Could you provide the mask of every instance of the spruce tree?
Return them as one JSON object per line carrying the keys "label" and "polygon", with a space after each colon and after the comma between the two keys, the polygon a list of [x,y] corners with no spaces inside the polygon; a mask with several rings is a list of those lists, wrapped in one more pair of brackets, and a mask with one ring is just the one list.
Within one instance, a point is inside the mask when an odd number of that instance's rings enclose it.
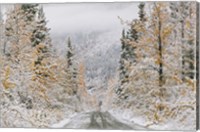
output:
{"label": "spruce tree", "polygon": [[145,12],[144,8],[145,10],[145,3],[143,2],[141,2],[138,7],[139,7],[139,14],[138,12],[139,16],[139,20],[144,23],[147,19],[146,20]]}
{"label": "spruce tree", "polygon": [[50,49],[51,43],[50,45],[51,40],[49,36],[49,30],[46,25],[47,22],[46,21],[45,15],[42,7],[40,7],[38,11],[37,17],[36,20],[36,24],[33,31],[31,38],[32,46],[36,48],[39,53],[37,59],[35,61],[35,65],[42,65],[43,58],[44,59],[50,57],[49,54],[50,56]]}
{"label": "spruce tree", "polygon": [[127,74],[126,71],[127,73],[125,66],[125,60],[124,59],[126,54],[125,49],[125,41],[124,41],[126,37],[125,30],[122,31],[121,46],[121,52],[120,63],[119,72],[120,76],[119,74],[120,78],[119,77],[120,81],[120,85],[118,89],[117,90],[117,94],[120,94],[122,92],[122,88],[123,84],[127,82],[127,80],[125,80],[125,75]]}
{"label": "spruce tree", "polygon": [[[182,32],[181,33],[180,37],[181,43],[182,50],[181,48],[182,56],[182,79],[184,82],[186,76],[187,77],[192,78],[194,77],[194,73],[192,73],[194,69],[193,60],[194,62],[194,41],[191,39],[192,38],[187,36],[194,36],[194,30],[193,32],[191,27],[189,30],[186,26],[187,25],[191,25],[191,26],[192,27],[191,23],[192,22],[188,22],[191,24],[187,24],[187,20],[190,16],[190,20],[192,20],[191,17],[192,3],[190,2],[170,2],[171,17],[171,21],[175,24],[179,25],[181,26],[176,26],[176,29],[174,29],[178,32]],[[188,64],[189,66],[189,67],[187,66]]]}
{"label": "spruce tree", "polygon": [[[127,41],[133,41],[137,43],[138,37],[137,31],[134,27],[134,25],[135,23],[133,22],[130,29],[129,29],[126,34],[124,29],[122,32],[121,45],[122,43],[121,49],[120,66],[119,70],[120,78],[120,85],[116,92],[117,92],[117,94],[121,96],[123,92],[124,87],[129,81],[130,67],[136,63],[136,56],[135,51],[136,47],[128,43]],[[122,97],[124,98],[128,97],[126,96]]]}
{"label": "spruce tree", "polygon": [[24,12],[25,13],[26,21],[34,21],[38,10],[38,4],[22,4],[21,8]]}
{"label": "spruce tree", "polygon": [[67,68],[71,70],[72,72],[73,78],[76,79],[77,77],[77,70],[74,58],[74,51],[72,46],[70,37],[69,36],[67,43],[67,53],[66,58],[67,56]]}
{"label": "spruce tree", "polygon": [[194,25],[196,25],[196,21],[193,20],[197,19],[196,16],[197,15],[191,15],[194,11],[195,13],[195,4],[191,3],[188,3],[188,12],[189,16],[188,14],[187,19],[188,20],[186,25],[185,28],[185,39],[186,43],[185,52],[185,76],[191,79],[194,79],[195,75],[195,71],[194,73],[195,67],[195,56],[196,52],[195,47],[195,30],[194,30],[196,26]]}
{"label": "spruce tree", "polygon": [[[121,95],[123,90],[124,88],[125,90],[125,85],[129,83],[130,75],[130,67],[136,64],[137,60],[136,56],[136,45],[133,45],[131,44],[132,42],[136,44],[139,42],[139,39],[143,33],[140,31],[138,31],[138,27],[144,28],[145,22],[147,20],[145,14],[145,9],[144,11],[145,5],[144,3],[140,3],[138,7],[139,9],[139,13],[138,11],[139,17],[139,19],[135,19],[130,23],[130,27],[126,33],[124,29],[122,32],[121,45],[122,43],[121,50],[120,65],[119,71],[120,77],[120,85],[116,92],[117,92],[118,95]],[[124,98],[128,97],[126,96],[122,97]]]}
{"label": "spruce tree", "polygon": [[36,99],[39,94],[40,98],[38,98],[38,100],[40,103],[37,104],[40,105],[44,102],[44,101],[48,103],[49,103],[49,98],[47,92],[50,86],[49,86],[51,81],[55,81],[55,77],[54,79],[55,74],[51,67],[53,64],[54,60],[53,56],[52,51],[51,41],[49,33],[49,29],[46,24],[47,24],[46,17],[45,19],[45,14],[41,5],[38,10],[30,39],[31,43],[32,55],[32,80],[31,87],[38,90],[34,90],[36,91]]}
{"label": "spruce tree", "polygon": [[138,33],[139,32],[135,29],[135,25],[136,21],[133,21],[130,28],[127,33],[127,39],[131,40],[132,41],[137,41],[139,36]]}
{"label": "spruce tree", "polygon": [[68,39],[67,46],[68,50],[67,51],[67,66],[68,68],[72,67],[73,63],[72,65],[73,51],[71,43],[70,36]]}
{"label": "spruce tree", "polygon": [[65,69],[66,75],[66,80],[67,84],[66,85],[67,91],[72,91],[67,93],[71,95],[76,94],[77,90],[77,68],[74,58],[74,53],[70,37],[69,37],[67,41],[67,48],[66,59],[67,65]]}
{"label": "spruce tree", "polygon": [[49,30],[51,29],[47,28],[46,23],[47,25],[47,23],[43,9],[43,7],[40,7],[38,13],[38,15],[36,19],[36,25],[34,30],[33,31],[31,39],[32,43],[33,48],[34,47],[39,44],[42,43],[43,43],[48,46],[51,46],[51,43],[50,45],[51,41],[49,35]]}

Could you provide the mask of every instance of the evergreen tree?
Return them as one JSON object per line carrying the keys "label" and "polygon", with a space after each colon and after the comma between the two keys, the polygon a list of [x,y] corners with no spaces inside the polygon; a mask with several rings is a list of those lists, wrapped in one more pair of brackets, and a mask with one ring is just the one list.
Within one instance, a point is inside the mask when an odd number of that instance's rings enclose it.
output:
{"label": "evergreen tree", "polygon": [[[128,44],[135,47],[136,64],[129,66],[129,72],[126,68],[122,60],[126,60],[122,53],[121,55],[120,62],[120,83],[125,77],[122,73],[128,73],[128,83],[120,87],[122,97],[127,98],[127,100],[119,99],[124,106],[130,105],[135,112],[144,111],[144,113],[148,115],[148,118],[154,122],[158,122],[163,119],[166,120],[176,118],[173,116],[167,114],[172,112],[183,102],[194,108],[189,102],[195,98],[185,101],[181,100],[186,97],[186,95],[190,96],[195,94],[195,82],[194,78],[195,59],[194,44],[195,36],[194,32],[196,22],[195,21],[195,7],[190,5],[188,8],[186,3],[176,2],[173,10],[170,10],[168,2],[153,2],[149,4],[149,11],[146,22],[142,22],[143,14],[138,16],[142,18],[135,23],[129,25],[131,29],[136,29],[131,31],[132,33],[130,36],[130,29],[126,36],[123,32],[122,38],[125,38],[122,44],[123,53],[126,54],[125,49]],[[153,111],[145,111],[146,108],[149,108]],[[188,91],[183,94],[179,91]],[[175,114],[177,119],[181,117]],[[184,81],[180,78],[184,76]],[[174,13],[177,15],[174,19]],[[180,14],[179,10],[183,10]],[[185,67],[181,69],[181,65]],[[183,69],[185,73],[181,73]],[[187,2],[191,4],[194,2]],[[171,103],[174,105],[167,105]],[[189,15],[186,14],[190,11]],[[144,6],[138,6],[142,8]],[[184,65],[181,64],[184,62]]]}
{"label": "evergreen tree", "polygon": [[75,57],[73,47],[72,46],[70,37],[68,38],[67,47],[67,68],[71,70],[73,75],[73,78],[76,79],[77,77],[77,68],[74,58]]}
{"label": "evergreen tree", "polygon": [[38,4],[23,4],[22,3],[21,8],[24,12],[26,21],[30,21],[30,22],[34,21],[38,10]]}
{"label": "evergreen tree", "polygon": [[[55,74],[53,70],[51,68],[53,64],[54,60],[54,58],[52,53],[51,38],[50,40],[49,30],[50,30],[46,25],[47,23],[44,12],[42,7],[40,6],[37,13],[36,18],[32,32],[32,34],[30,38],[32,50],[32,69],[31,69],[33,74],[32,75],[32,82],[30,87],[31,87],[38,90],[35,90],[36,94],[35,98],[39,101],[38,105],[40,105],[45,102],[47,103],[51,102],[49,100],[48,91],[51,84],[50,82],[56,81],[55,80]],[[38,97],[39,95],[39,99]]]}
{"label": "evergreen tree", "polygon": [[125,60],[124,59],[126,54],[125,51],[125,42],[124,41],[126,37],[125,32],[125,30],[122,31],[121,46],[121,52],[120,63],[119,72],[120,76],[119,74],[120,78],[120,85],[118,89],[117,90],[117,94],[120,94],[122,92],[122,88],[123,84],[127,82],[128,80],[126,79],[128,79],[126,75],[127,75],[126,67],[125,64]]}
{"label": "evergreen tree", "polygon": [[136,20],[132,22],[131,25],[131,26],[127,33],[127,39],[129,39],[131,41],[137,41],[139,36],[138,33],[137,28],[136,30],[135,26],[137,22],[137,20]]}
{"label": "evergreen tree", "polygon": [[68,50],[67,48],[67,67],[70,68],[73,64],[72,65],[72,61],[74,54],[73,56],[73,51],[71,43],[70,36],[68,39],[67,46]]}
{"label": "evergreen tree", "polygon": [[66,56],[67,60],[66,59],[67,63],[66,71],[67,75],[67,79],[69,88],[72,89],[74,95],[76,93],[77,87],[77,66],[75,65],[74,54],[73,48],[72,46],[70,36],[67,41],[67,52]]}
{"label": "evergreen tree", "polygon": [[139,14],[138,12],[139,16],[139,20],[144,23],[147,19],[146,20],[145,12],[144,8],[145,10],[145,3],[141,2],[138,7],[139,7]]}
{"label": "evergreen tree", "polygon": [[[126,34],[124,29],[122,32],[121,45],[122,43],[121,49],[120,66],[119,73],[120,71],[120,85],[116,92],[117,92],[118,95],[121,95],[121,93],[123,90],[124,85],[125,85],[129,82],[130,66],[137,62],[136,61],[136,56],[135,51],[136,47],[128,43],[128,42],[133,41],[137,43],[138,37],[137,31],[134,26],[135,23],[132,23],[131,27]],[[126,98],[125,96],[124,98]]]}
{"label": "evergreen tree", "polygon": [[48,58],[49,60],[51,59],[50,44],[51,41],[49,35],[49,30],[46,26],[46,21],[44,12],[42,7],[40,7],[38,11],[37,17],[36,20],[36,24],[33,30],[33,32],[31,38],[32,47],[35,48],[36,59],[34,61],[34,71],[37,77],[38,75],[39,79],[41,75],[42,76],[46,78],[50,76],[51,73],[47,73],[49,72],[41,69],[43,68],[47,69],[47,62],[49,65]]}
{"label": "evergreen tree", "polygon": [[36,25],[34,30],[33,31],[31,39],[32,43],[33,48],[34,47],[39,44],[42,43],[43,43],[48,46],[51,46],[51,41],[49,35],[49,30],[51,29],[47,28],[46,23],[47,25],[47,23],[43,9],[43,7],[40,7],[38,13],[36,20]]}
{"label": "evergreen tree", "polygon": [[[182,50],[181,48],[182,56],[182,78],[183,82],[185,79],[186,69],[187,65],[186,64],[188,53],[186,50],[188,50],[184,47],[187,47],[188,40],[187,42],[186,38],[186,34],[187,32],[186,27],[186,23],[187,19],[191,13],[190,12],[190,7],[189,9],[191,2],[170,2],[170,6],[171,12],[172,22],[177,24],[176,28],[177,32],[180,32],[181,33],[180,38],[182,45],[181,44]],[[193,58],[192,56],[191,60]]]}
{"label": "evergreen tree", "polygon": [[[146,19],[145,13],[144,9],[145,5],[144,3],[140,3],[138,7],[139,9],[139,20],[137,19],[133,20],[130,25],[130,27],[126,33],[124,29],[122,32],[121,45],[122,43],[121,49],[120,66],[119,70],[120,78],[120,85],[116,92],[118,93],[116,94],[122,95],[123,92],[122,92],[126,84],[128,84],[130,79],[130,67],[134,65],[137,61],[136,48],[137,50],[137,44],[139,41],[140,37],[142,37]],[[122,97],[124,98],[128,97],[126,96]]]}
{"label": "evergreen tree", "polygon": [[196,28],[196,22],[195,20],[197,19],[196,15],[191,15],[194,14],[196,8],[194,3],[186,3],[188,6],[188,8],[186,9],[188,13],[187,18],[185,22],[185,44],[186,46],[184,47],[185,51],[185,61],[184,59],[185,63],[185,68],[184,66],[185,70],[184,69],[185,73],[186,78],[185,78],[187,81],[187,78],[194,79],[195,75],[195,56],[196,52],[195,47],[196,49],[195,44],[195,38],[196,38],[195,36],[196,34],[194,29]]}

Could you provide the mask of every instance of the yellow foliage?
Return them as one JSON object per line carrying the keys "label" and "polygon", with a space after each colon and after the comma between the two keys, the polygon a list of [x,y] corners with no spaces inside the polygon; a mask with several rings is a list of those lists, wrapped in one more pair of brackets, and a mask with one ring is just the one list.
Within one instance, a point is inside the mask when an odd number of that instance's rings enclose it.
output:
{"label": "yellow foliage", "polygon": [[79,87],[84,88],[85,86],[84,75],[85,69],[84,64],[81,63],[80,66],[79,71],[80,75],[79,80]]}
{"label": "yellow foliage", "polygon": [[191,86],[192,86],[192,90],[195,90],[195,84],[194,80],[193,80],[189,78],[185,78],[186,83]]}
{"label": "yellow foliage", "polygon": [[189,28],[187,29],[191,28],[191,25],[189,21],[186,21],[186,28]]}
{"label": "yellow foliage", "polygon": [[167,67],[168,67],[164,61],[158,56],[157,58],[156,56],[155,64],[159,65],[161,63]]}
{"label": "yellow foliage", "polygon": [[17,85],[16,84],[10,81],[9,82],[10,72],[10,67],[7,67],[5,71],[5,79],[1,81],[3,82],[2,83],[5,89],[13,88]]}
{"label": "yellow foliage", "polygon": [[155,106],[157,110],[161,111],[165,109],[166,107],[168,107],[163,104],[158,104]]}
{"label": "yellow foliage", "polygon": [[33,52],[33,58],[37,58],[39,54],[38,50],[35,49]]}
{"label": "yellow foliage", "polygon": [[182,89],[181,91],[181,95],[184,96],[186,95],[186,90]]}
{"label": "yellow foliage", "polygon": [[33,60],[30,64],[31,71],[32,70],[36,70],[35,63]]}
{"label": "yellow foliage", "polygon": [[37,50],[45,48],[45,44],[41,43],[40,44],[36,46]]}
{"label": "yellow foliage", "polygon": [[32,76],[32,81],[34,81],[38,78],[36,76]]}
{"label": "yellow foliage", "polygon": [[154,119],[155,121],[159,121],[160,119],[157,113],[154,113]]}
{"label": "yellow foliage", "polygon": [[59,67],[55,64],[53,65],[52,66],[51,64],[50,69],[57,69]]}
{"label": "yellow foliage", "polygon": [[162,36],[163,34],[162,38],[164,39],[168,37],[171,33],[173,31],[171,26],[169,26],[163,29],[163,31]]}
{"label": "yellow foliage", "polygon": [[7,80],[3,80],[2,83],[5,89],[13,88],[17,85],[16,84],[11,82]]}
{"label": "yellow foliage", "polygon": [[159,60],[161,59],[156,59],[155,64],[158,64],[159,65],[161,61]]}
{"label": "yellow foliage", "polygon": [[181,83],[182,83],[182,81],[179,77],[175,76],[173,76],[173,78],[176,82]]}
{"label": "yellow foliage", "polygon": [[150,37],[146,39],[145,42],[150,43],[152,42],[152,37],[151,39]]}

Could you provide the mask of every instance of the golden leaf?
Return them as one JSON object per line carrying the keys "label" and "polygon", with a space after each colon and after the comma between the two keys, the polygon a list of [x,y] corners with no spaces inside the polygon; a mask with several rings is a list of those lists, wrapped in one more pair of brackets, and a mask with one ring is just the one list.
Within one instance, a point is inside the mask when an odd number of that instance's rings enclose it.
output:
{"label": "golden leaf", "polygon": [[5,72],[5,78],[6,79],[2,80],[2,83],[5,89],[13,88],[17,85],[16,84],[11,82],[8,80],[10,76],[10,67],[8,67],[10,66],[6,67]]}
{"label": "golden leaf", "polygon": [[45,44],[41,43],[38,45],[37,45],[36,49],[37,47],[37,50],[45,48]]}
{"label": "golden leaf", "polygon": [[3,80],[2,83],[5,89],[13,88],[17,85],[16,84],[11,82],[6,79],[7,80]]}
{"label": "golden leaf", "polygon": [[171,33],[172,31],[172,27],[169,26],[163,29],[163,39],[167,38]]}
{"label": "golden leaf", "polygon": [[10,75],[10,67],[7,67],[5,71],[5,79],[8,79]]}
{"label": "golden leaf", "polygon": [[54,65],[50,66],[50,69],[57,69],[59,67],[57,65]]}
{"label": "golden leaf", "polygon": [[154,120],[159,121],[159,117],[157,113],[154,113]]}
{"label": "golden leaf", "polygon": [[174,78],[176,82],[181,83],[182,83],[182,80],[176,76],[173,76],[173,80]]}
{"label": "golden leaf", "polygon": [[181,90],[181,95],[184,96],[186,95],[186,90],[182,89],[184,90]]}
{"label": "golden leaf", "polygon": [[186,26],[188,29],[192,26],[191,25],[189,21],[186,21]]}
{"label": "golden leaf", "polygon": [[192,90],[195,90],[195,84],[193,80],[189,78],[185,78],[186,83],[191,86],[192,86]]}

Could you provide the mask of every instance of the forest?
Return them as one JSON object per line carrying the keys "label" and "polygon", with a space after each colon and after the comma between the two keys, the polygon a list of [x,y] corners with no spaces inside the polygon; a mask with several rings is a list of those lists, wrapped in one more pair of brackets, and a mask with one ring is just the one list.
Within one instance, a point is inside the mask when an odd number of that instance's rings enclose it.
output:
{"label": "forest", "polygon": [[[56,128],[109,129],[123,129],[186,130],[196,130],[196,80],[197,74],[196,69],[198,48],[196,44],[197,34],[197,2],[178,2],[153,2],[131,3],[137,6],[137,17],[129,21],[120,16],[115,16],[121,26],[121,33],[115,36],[108,32],[95,32],[70,35],[70,32],[63,34],[64,38],[56,40],[51,34],[51,29],[48,25],[48,18],[46,17],[45,6],[38,4],[14,4],[0,11],[0,127]],[[61,53],[58,49],[60,42],[64,47]],[[111,44],[110,37],[118,41]]]}

